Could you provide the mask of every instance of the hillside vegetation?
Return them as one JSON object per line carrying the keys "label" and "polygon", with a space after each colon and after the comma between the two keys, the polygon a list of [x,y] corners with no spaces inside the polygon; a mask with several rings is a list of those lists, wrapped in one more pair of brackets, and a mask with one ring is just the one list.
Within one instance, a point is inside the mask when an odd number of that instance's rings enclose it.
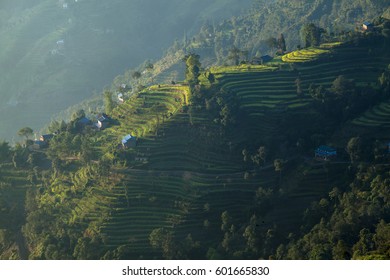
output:
{"label": "hillside vegetation", "polygon": [[[113,80],[110,90],[115,91],[123,84],[131,85],[136,91],[139,84],[144,85],[163,84],[183,80],[184,66],[181,60],[186,54],[194,52],[200,55],[202,64],[205,68],[215,65],[233,65],[237,61],[250,61],[258,59],[263,55],[269,55],[273,57],[278,50],[278,41],[282,33],[283,34],[287,51],[297,50],[300,45],[304,46],[303,39],[303,28],[310,23],[314,23],[321,28],[321,37],[326,40],[350,40],[353,33],[356,29],[361,29],[361,24],[365,21],[370,21],[383,13],[388,7],[387,1],[358,1],[340,0],[291,1],[277,0],[271,1],[259,0],[243,2],[244,1],[212,1],[202,14],[210,14],[210,18],[205,18],[199,31],[193,32],[181,32],[179,36],[175,35],[176,40],[164,53],[162,58],[155,60],[149,56],[149,60],[130,69]],[[234,10],[236,6],[252,2],[252,8],[222,22],[211,16],[215,8],[222,7]],[[102,105],[98,97],[91,99],[56,115],[57,119],[69,119],[73,111],[82,108],[94,111]],[[236,49],[235,55],[231,52]],[[198,4],[203,7],[203,2]],[[231,57],[239,55],[235,59]],[[328,49],[331,45],[324,47]]]}
{"label": "hillside vegetation", "polygon": [[3,0],[0,6],[0,118],[8,120],[0,123],[0,137],[9,141],[16,136],[16,128],[29,125],[38,130],[47,122],[47,118],[94,95],[110,83],[115,76],[142,63],[145,59],[154,59],[161,56],[163,52],[175,38],[180,37],[186,32],[191,35],[207,18],[213,18],[218,21],[236,14],[249,6],[250,0],[241,1],[233,0],[218,1],[196,0],[183,1],[175,0],[164,1],[144,0],[129,1],[121,0],[110,1],[96,0],[65,1],[47,0],[21,0],[15,1]]}
{"label": "hillside vegetation", "polygon": [[[84,112],[78,112],[69,123],[51,127],[57,133],[46,149],[31,151],[22,145],[11,149],[5,142],[1,147],[0,159],[4,167],[0,174],[6,183],[1,186],[2,194],[13,198],[1,201],[2,258],[59,259],[299,259],[388,259],[390,255],[388,241],[390,236],[388,179],[389,170],[387,146],[390,136],[383,128],[386,123],[389,96],[389,41],[380,30],[388,23],[382,19],[375,32],[355,33],[352,40],[317,47],[319,51],[304,49],[289,56],[297,64],[283,58],[264,65],[216,66],[200,72],[199,56],[192,54],[186,55],[186,82],[151,86],[131,95],[123,89],[127,101],[114,105],[111,94],[105,95],[106,111],[113,120],[108,128],[101,131],[80,124]],[[330,145],[337,149],[338,157],[331,161],[318,161],[313,158],[314,150],[320,145]],[[137,146],[123,149],[121,141],[127,133],[137,138]],[[11,225],[7,223],[7,213],[17,213],[20,221]],[[25,207],[13,206],[12,202],[25,198]]]}

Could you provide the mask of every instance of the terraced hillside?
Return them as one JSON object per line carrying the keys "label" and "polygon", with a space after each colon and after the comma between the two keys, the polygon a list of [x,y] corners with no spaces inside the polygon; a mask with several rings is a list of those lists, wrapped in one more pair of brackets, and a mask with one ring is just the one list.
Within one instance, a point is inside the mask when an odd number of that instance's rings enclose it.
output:
{"label": "terraced hillside", "polygon": [[376,128],[389,128],[390,126],[390,106],[389,102],[384,102],[370,109],[363,115],[352,122],[353,124],[361,127]]}
{"label": "terraced hillside", "polygon": [[23,202],[25,201],[27,188],[30,184],[26,181],[27,176],[27,172],[22,170],[16,171],[10,163],[2,163],[0,166],[0,232],[1,236],[0,243],[0,259],[14,259],[27,258],[27,253],[21,231],[22,230],[22,226],[25,222],[25,211]]}
{"label": "terraced hillside", "polygon": [[[115,121],[108,129],[90,134],[92,149],[97,155],[84,166],[73,159],[63,163],[68,169],[38,196],[42,205],[50,205],[61,228],[69,229],[69,239],[79,236],[83,241],[70,241],[68,247],[76,249],[66,257],[83,258],[133,258],[137,259],[164,258],[219,258],[211,252],[217,251],[231,258],[269,257],[274,251],[266,248],[277,236],[279,244],[289,239],[289,233],[300,234],[302,221],[310,217],[313,202],[327,196],[335,186],[347,188],[349,160],[343,160],[344,142],[336,147],[340,152],[340,161],[325,163],[312,160],[313,146],[330,142],[336,125],[316,108],[314,99],[307,92],[312,83],[330,89],[335,79],[341,75],[354,80],[358,86],[375,85],[378,77],[389,63],[389,57],[378,49],[363,45],[344,44],[337,46],[317,60],[293,64],[283,62],[263,66],[243,65],[236,67],[212,67],[208,71],[216,77],[215,83],[206,80],[206,75],[202,75],[198,92],[184,84],[152,86],[131,97],[113,110],[111,116]],[[137,137],[137,147],[125,149],[121,147],[121,140],[127,133]],[[220,120],[226,109],[235,109],[235,122],[223,124]],[[255,232],[259,240],[255,242],[263,252],[251,254],[250,232]],[[100,248],[97,255],[82,254],[85,240],[91,240],[91,248]],[[42,253],[38,243],[32,257],[52,256],[48,253]],[[256,154],[263,145],[268,153],[256,160]],[[64,233],[59,229],[54,238],[62,240]],[[229,107],[229,100],[237,101],[237,107]],[[379,106],[386,111],[386,105]]]}
{"label": "terraced hillside", "polygon": [[[114,249],[127,245],[133,258],[158,256],[158,252],[149,246],[149,235],[154,229],[163,228],[173,232],[176,240],[184,240],[189,233],[194,240],[206,240],[204,246],[212,245],[219,238],[220,214],[227,209],[239,227],[256,208],[256,191],[260,186],[277,190],[281,182],[270,161],[262,170],[248,170],[238,149],[246,141],[249,134],[258,142],[277,141],[285,136],[284,126],[286,114],[296,117],[317,117],[311,109],[312,98],[307,95],[307,89],[310,83],[317,81],[329,88],[336,76],[345,75],[361,83],[375,82],[378,64],[384,67],[387,63],[378,55],[367,58],[367,49],[363,47],[340,46],[320,63],[303,63],[291,70],[279,70],[274,66],[215,67],[210,70],[215,75],[220,89],[227,94],[234,93],[239,97],[241,109],[247,118],[236,131],[244,132],[233,139],[226,139],[227,135],[222,133],[220,126],[212,122],[208,113],[204,109],[188,111],[183,109],[188,103],[188,90],[183,86],[154,86],[116,108],[112,116],[120,121],[120,125],[109,129],[103,135],[101,141],[113,141],[118,144],[121,136],[130,133],[140,138],[137,146],[126,157],[126,166],[113,170],[118,181],[111,189],[97,191],[98,199],[109,210],[106,219],[100,223],[99,230],[108,249]],[[312,202],[330,191],[332,186],[342,178],[343,164],[326,168],[321,164],[295,172],[295,179],[281,184],[286,193],[283,197],[275,198],[275,204],[269,212],[259,213],[264,219],[264,228],[269,227],[276,221],[280,229],[286,232],[298,230],[292,225],[302,219],[303,212]],[[302,80],[303,96],[297,96],[296,81],[298,76]],[[294,129],[302,133],[308,125],[298,125]],[[293,212],[289,209],[299,204]],[[359,72],[370,73],[364,75]]]}
{"label": "terraced hillside", "polygon": [[[228,146],[220,138],[220,128],[210,120],[207,114],[199,112],[191,114],[182,111],[188,102],[188,89],[183,86],[153,86],[117,107],[112,116],[119,119],[120,125],[106,130],[102,136],[100,142],[113,141],[120,143],[120,137],[128,133],[140,137],[137,147],[125,158],[130,168],[119,167],[112,170],[118,180],[114,186],[107,189],[95,190],[88,200],[92,204],[88,207],[86,199],[74,215],[79,216],[83,213],[90,213],[85,217],[89,221],[98,221],[99,227],[105,246],[109,249],[115,249],[123,245],[129,246],[133,258],[150,258],[159,254],[154,250],[149,245],[149,236],[152,231],[159,228],[174,230],[176,239],[183,240],[189,234],[198,239],[207,240],[207,236],[219,227],[221,211],[228,209],[237,221],[243,220],[252,205],[247,201],[253,201],[253,196],[258,187],[259,181],[272,186],[274,178],[268,175],[260,180],[249,179],[243,183],[244,171],[243,165],[236,165],[240,160],[238,156],[230,151]],[[206,231],[201,230],[206,219],[209,224]],[[101,219],[102,215],[99,211],[106,213],[105,219]],[[243,208],[243,203],[248,205]]]}

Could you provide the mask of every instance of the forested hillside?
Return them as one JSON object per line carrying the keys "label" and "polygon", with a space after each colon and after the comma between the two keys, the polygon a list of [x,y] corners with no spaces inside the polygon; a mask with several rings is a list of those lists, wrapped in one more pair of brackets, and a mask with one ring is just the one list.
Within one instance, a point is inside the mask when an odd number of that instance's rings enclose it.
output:
{"label": "forested hillside", "polygon": [[17,127],[29,125],[38,131],[47,121],[48,117],[101,91],[103,87],[110,84],[113,78],[127,69],[137,66],[145,60],[159,58],[174,39],[182,36],[186,32],[192,35],[206,19],[219,20],[238,13],[249,6],[251,0],[230,0],[218,1],[196,0],[183,1],[175,0],[164,1],[146,0],[109,0],[20,0],[16,1],[4,0],[0,4],[0,118],[4,120],[0,122],[0,138],[10,140],[16,137]]}
{"label": "forested hillside", "polygon": [[[213,21],[207,21],[201,28],[200,32],[193,36],[185,36],[174,43],[168,51],[166,56],[155,62],[155,71],[149,71],[143,75],[143,83],[166,82],[183,78],[183,70],[181,60],[184,54],[194,52],[200,55],[204,68],[215,64],[222,65],[230,65],[236,63],[232,57],[238,57],[238,61],[257,59],[264,55],[274,55],[278,50],[278,40],[283,34],[286,50],[291,51],[303,46],[303,27],[309,23],[313,23],[320,27],[323,37],[331,38],[338,36],[348,38],[352,32],[360,29],[363,22],[372,20],[385,12],[389,5],[388,1],[366,0],[362,1],[340,0],[300,0],[296,1],[278,0],[273,1],[255,0],[252,7],[247,13],[225,20],[220,23]],[[124,75],[117,78],[115,86],[122,82],[130,83],[132,79],[131,75],[132,70]],[[139,69],[143,70],[145,65],[141,65]]]}
{"label": "forested hillside", "polygon": [[[236,66],[237,55],[229,58],[231,65],[215,66],[203,69],[200,56],[192,52],[182,57],[184,80],[144,87],[140,80],[135,79],[136,93],[126,84],[113,94],[107,90],[104,95],[105,115],[89,116],[82,110],[75,113],[70,122],[52,122],[49,128],[52,135],[43,143],[30,140],[32,130],[24,127],[18,133],[26,139],[13,148],[5,142],[0,145],[1,179],[0,246],[2,258],[59,259],[273,259],[389,259],[390,221],[388,183],[390,171],[388,145],[390,138],[388,127],[390,85],[389,20],[377,17],[369,30],[316,38],[317,25],[305,24],[301,27],[307,47],[292,52],[284,51],[269,62],[244,61]],[[9,223],[8,217],[14,217],[15,222]]]}

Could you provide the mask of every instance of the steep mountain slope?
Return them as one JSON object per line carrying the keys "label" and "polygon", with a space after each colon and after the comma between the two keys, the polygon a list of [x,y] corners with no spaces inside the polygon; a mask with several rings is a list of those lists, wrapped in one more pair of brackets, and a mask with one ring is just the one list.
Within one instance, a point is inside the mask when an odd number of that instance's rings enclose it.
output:
{"label": "steep mountain slope", "polygon": [[[347,240],[350,251],[358,240],[355,235],[369,224],[354,219],[352,228],[338,224],[341,229],[339,240],[328,239],[327,248],[319,248],[314,240],[307,244],[300,234],[320,222],[330,202],[326,199],[336,186],[347,195],[349,185],[360,172],[354,170],[360,162],[353,166],[344,151],[350,137],[357,135],[349,130],[350,121],[363,116],[369,105],[387,101],[388,97],[379,87],[378,78],[387,69],[390,59],[384,39],[380,34],[357,34],[355,40],[341,44],[326,44],[318,47],[327,51],[308,62],[294,64],[279,62],[272,65],[250,65],[214,67],[200,76],[201,87],[190,89],[186,84],[158,85],[145,89],[114,109],[111,115],[116,121],[106,130],[97,132],[81,128],[75,119],[53,139],[46,153],[53,163],[51,168],[41,163],[44,176],[36,178],[34,191],[28,195],[28,201],[36,201],[26,209],[28,214],[23,230],[30,253],[29,258],[58,259],[77,258],[81,259],[172,258],[332,258],[338,256],[332,249],[335,242]],[[320,162],[312,160],[312,153],[316,146],[326,143],[332,144],[339,150],[339,158],[333,162]],[[382,219],[388,223],[387,212],[367,213],[371,230]],[[137,147],[121,149],[121,139],[129,133],[138,137]],[[389,167],[371,159],[371,155],[363,158],[387,173]],[[389,209],[388,201],[375,196],[380,209]],[[340,75],[346,78],[347,90],[339,90]],[[309,52],[294,53],[296,59]],[[382,139],[390,137],[384,130]],[[355,80],[352,88],[348,79]],[[340,130],[348,135],[339,136]],[[377,155],[386,156],[380,150]],[[355,184],[362,177],[356,177]]]}
{"label": "steep mountain slope", "polygon": [[164,1],[126,1],[122,0],[108,1],[99,0],[61,1],[46,0],[32,1],[23,0],[19,1],[2,1],[0,8],[1,21],[0,30],[0,118],[7,120],[0,122],[0,138],[13,139],[18,128],[28,124],[36,130],[46,123],[47,115],[52,115],[92,95],[94,91],[99,91],[117,75],[127,69],[136,66],[145,60],[161,56],[163,50],[171,44],[174,39],[183,35],[185,31],[191,34],[205,19],[212,18],[218,20],[237,13],[251,2],[250,0],[242,1],[231,0],[227,1],[180,1],[176,0]]}
{"label": "steep mountain slope", "polygon": [[[153,76],[154,81],[167,81],[183,78],[178,70],[183,53],[195,52],[200,55],[205,67],[215,64],[221,65],[226,64],[230,65],[234,62],[229,58],[231,50],[235,47],[244,52],[240,55],[240,60],[246,60],[268,54],[274,56],[277,49],[275,43],[280,34],[284,35],[288,52],[296,49],[298,45],[303,45],[300,34],[303,26],[307,23],[314,23],[323,29],[326,33],[322,35],[325,39],[340,35],[347,38],[350,31],[354,31],[361,28],[363,22],[372,20],[383,13],[388,7],[388,1],[382,1],[318,0],[308,1],[304,0],[294,1],[279,0],[275,1],[256,0],[252,9],[240,16],[234,17],[221,23],[211,22],[204,24],[198,34],[178,41],[171,47],[166,57],[155,63],[162,66],[157,68]],[[149,75],[145,75],[145,83],[150,82]]]}

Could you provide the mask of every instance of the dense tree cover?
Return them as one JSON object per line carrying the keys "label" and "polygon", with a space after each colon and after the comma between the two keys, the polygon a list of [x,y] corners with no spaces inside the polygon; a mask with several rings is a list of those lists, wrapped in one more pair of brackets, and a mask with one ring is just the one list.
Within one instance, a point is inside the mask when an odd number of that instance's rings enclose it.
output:
{"label": "dense tree cover", "polygon": [[308,47],[312,47],[320,45],[321,41],[321,35],[326,31],[312,23],[310,23],[304,25],[301,30],[301,35],[303,43],[306,48]]}
{"label": "dense tree cover", "polygon": [[199,82],[200,71],[201,69],[200,56],[196,54],[192,53],[182,58],[185,62],[186,66],[186,81],[192,86],[197,85]]}
{"label": "dense tree cover", "polygon": [[[190,40],[186,39],[176,44],[171,48],[172,52],[183,50],[200,54],[205,63],[217,60],[218,64],[240,63],[240,57],[245,58],[249,55],[249,58],[267,54],[274,55],[276,50],[279,54],[287,50],[293,50],[298,46],[315,46],[320,44],[322,40],[337,40],[356,28],[360,29],[363,22],[373,20],[387,8],[387,1],[351,1],[345,0],[341,1],[335,0],[311,1],[290,1],[282,0],[272,1],[258,0],[253,3],[253,8],[245,14],[224,21],[220,24],[205,22],[199,33]],[[242,56],[239,50],[245,50],[247,54]],[[300,32],[301,36],[295,36]]]}
{"label": "dense tree cover", "polygon": [[25,137],[27,140],[33,133],[33,129],[32,129],[29,127],[25,127],[23,128],[18,131],[18,135],[22,137]]}
{"label": "dense tree cover", "polygon": [[364,166],[357,169],[354,182],[344,191],[336,187],[329,193],[329,197],[324,198],[317,202],[307,211],[306,216],[307,222],[316,214],[318,223],[312,224],[305,224],[306,228],[305,233],[302,237],[296,238],[285,248],[283,258],[300,259],[389,259],[390,254],[388,241],[390,237],[389,226],[389,214],[388,169],[376,170],[372,167]]}

